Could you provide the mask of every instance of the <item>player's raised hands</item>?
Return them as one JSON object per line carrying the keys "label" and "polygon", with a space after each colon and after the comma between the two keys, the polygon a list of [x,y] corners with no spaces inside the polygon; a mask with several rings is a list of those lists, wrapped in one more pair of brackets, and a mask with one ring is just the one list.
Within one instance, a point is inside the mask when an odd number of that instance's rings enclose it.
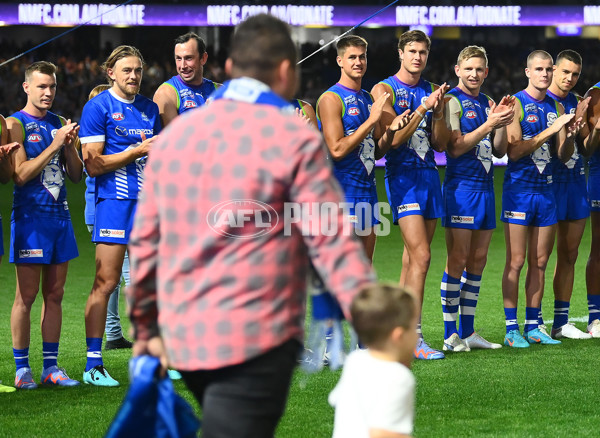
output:
{"label": "player's raised hands", "polygon": [[375,100],[371,108],[370,118],[373,118],[376,122],[380,119],[383,112],[383,109],[391,93],[385,92]]}
{"label": "player's raised hands", "polygon": [[156,135],[150,138],[147,138],[143,131],[140,135],[142,140],[142,141],[136,148],[137,153],[138,151],[139,157],[143,157],[148,155],[151,149],[153,144],[159,137],[160,136]]}
{"label": "player's raised hands", "polygon": [[575,117],[572,123],[576,121],[581,118],[582,119],[581,126],[581,127],[585,126],[587,115],[587,111],[591,97],[591,96],[588,97],[578,102],[575,112]]}
{"label": "player's raised hands", "polygon": [[451,88],[445,83],[444,83],[430,94],[425,101],[423,105],[424,105],[427,111],[431,110],[433,109],[435,113],[439,109],[443,109],[444,103],[444,94]]}
{"label": "player's raised hands", "polygon": [[401,114],[395,117],[389,127],[390,131],[395,132],[403,128],[408,125],[415,113],[413,111],[411,114],[410,110],[406,110]]}
{"label": "player's raised hands", "polygon": [[557,132],[569,123],[575,116],[575,114],[563,114],[557,118],[552,125],[554,132]]}
{"label": "player's raised hands", "polygon": [[20,145],[18,142],[14,142],[9,144],[4,145],[0,145],[0,161],[7,159],[12,155],[19,149]]}
{"label": "player's raised hands", "polygon": [[497,106],[491,99],[489,102],[489,107],[490,109],[487,121],[486,122],[492,129],[496,129],[504,127],[508,125],[513,122],[514,116],[514,99],[512,105],[509,99],[505,95]]}
{"label": "player's raised hands", "polygon": [[583,117],[576,118],[576,114],[574,114],[572,120],[566,124],[567,138],[570,138],[576,135],[583,127],[585,123]]}
{"label": "player's raised hands", "polygon": [[77,137],[78,132],[80,127],[76,122],[72,122],[68,119],[65,125],[58,129],[55,135],[54,140],[58,142],[59,147],[71,144]]}

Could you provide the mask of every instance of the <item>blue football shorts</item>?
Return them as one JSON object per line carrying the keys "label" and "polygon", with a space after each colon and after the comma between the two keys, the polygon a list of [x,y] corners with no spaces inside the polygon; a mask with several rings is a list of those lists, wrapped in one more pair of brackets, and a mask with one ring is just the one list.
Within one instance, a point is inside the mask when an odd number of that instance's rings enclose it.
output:
{"label": "blue football shorts", "polygon": [[552,186],[556,202],[557,210],[557,221],[569,221],[583,219],[589,217],[590,213],[590,209],[587,197],[587,189],[585,179],[573,182],[553,182]]}
{"label": "blue football shorts", "polygon": [[476,230],[488,230],[496,228],[495,195],[493,191],[448,190],[443,189],[444,203],[444,216],[442,216],[442,226],[450,228],[458,228]]}
{"label": "blue football shorts", "polygon": [[593,212],[600,212],[600,174],[595,175],[591,173],[588,178],[588,195],[590,210]]}
{"label": "blue football shorts", "polygon": [[366,230],[380,224],[379,215],[377,207],[377,196],[373,197],[346,197],[345,202],[349,204],[349,210],[348,217],[349,221],[356,230]]}
{"label": "blue football shorts", "polygon": [[394,224],[397,224],[400,218],[411,215],[420,215],[427,219],[436,219],[442,217],[443,213],[443,203],[441,187],[439,175],[436,169],[423,168],[419,169],[404,171],[397,175],[385,178],[387,196],[392,210]]}
{"label": "blue football shorts", "polygon": [[502,210],[501,221],[503,222],[529,226],[543,227],[553,225],[557,223],[556,201],[552,190],[545,192],[532,194],[504,190],[502,197]]}
{"label": "blue football shorts", "polygon": [[107,199],[99,198],[96,203],[95,220],[92,238],[92,242],[97,243],[114,243],[126,245],[128,244],[131,231],[132,230],[137,201],[136,199]]}
{"label": "blue football shorts", "polygon": [[71,219],[43,218],[37,218],[26,217],[11,221],[11,240],[9,261],[13,263],[52,264],[59,264],[78,257],[78,251]]}

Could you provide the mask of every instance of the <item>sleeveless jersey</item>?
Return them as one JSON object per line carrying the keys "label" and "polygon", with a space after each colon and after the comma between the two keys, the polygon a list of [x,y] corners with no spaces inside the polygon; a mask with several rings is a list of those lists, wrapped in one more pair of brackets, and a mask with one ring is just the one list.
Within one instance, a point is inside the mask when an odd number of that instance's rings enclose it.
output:
{"label": "sleeveless jersey", "polygon": [[[509,160],[505,174],[504,185],[514,191],[529,193],[534,193],[551,190],[552,178],[551,146],[554,141],[554,136],[529,155],[523,157],[516,161]],[[536,100],[523,90],[515,95],[517,102],[521,107],[522,113],[520,120],[523,141],[532,138],[552,125],[558,116],[558,103],[549,96],[545,96],[543,101]]]}
{"label": "sleeveless jersey", "polygon": [[[597,148],[590,158],[589,161],[589,175],[592,176],[600,176],[600,148]],[[600,89],[600,82],[598,82],[591,88],[596,88]]]}
{"label": "sleeveless jersey", "polygon": [[[372,195],[375,185],[375,177],[373,171],[375,164],[375,141],[373,137],[373,129],[358,146],[346,156],[340,160],[332,160],[334,173],[344,190],[346,197],[367,197]],[[342,112],[341,117],[344,130],[344,136],[348,136],[355,132],[369,117],[373,100],[371,95],[365,90],[356,91],[337,83],[324,93],[332,93],[338,96],[342,103]],[[323,94],[317,103],[317,107]]]}
{"label": "sleeveless jersey", "polygon": [[[472,149],[457,158],[452,158],[448,153],[444,184],[445,189],[460,190],[489,191],[493,189],[492,139],[489,133]],[[486,122],[489,114],[489,97],[481,92],[476,98],[467,94],[457,87],[448,92],[447,95],[456,100],[460,107],[460,131],[464,135],[475,130]]]}
{"label": "sleeveless jersey", "polygon": [[[564,163],[556,156],[552,156],[552,163],[553,167],[552,172],[554,182],[559,182],[563,183],[579,181],[585,181],[584,159],[578,152],[576,139],[574,152],[568,162]],[[569,93],[564,99],[547,90],[547,95],[563,105],[566,114],[574,114],[578,103],[578,99],[573,93]]]}
{"label": "sleeveless jersey", "polygon": [[[62,151],[58,151],[52,158],[39,175],[22,186],[15,185],[14,189],[13,210],[13,220],[31,215],[64,219],[70,219],[66,197],[66,191],[64,179],[65,171]],[[28,160],[36,158],[51,144],[58,129],[62,127],[62,121],[56,114],[49,112],[42,118],[35,117],[23,111],[20,111],[9,117],[16,119],[22,127],[23,135],[23,146]]]}
{"label": "sleeveless jersey", "polygon": [[[136,147],[142,142],[141,133],[145,134],[146,138],[150,138],[159,133],[161,129],[158,106],[150,100],[140,95],[136,95],[132,101],[128,101],[115,95],[111,89],[107,92],[100,94],[86,103],[82,112],[80,135],[82,144],[98,142],[104,142],[104,155],[114,154]],[[143,182],[143,171],[148,157],[142,157],[117,170],[100,175],[96,177],[96,198],[111,199],[136,199]]]}
{"label": "sleeveless jersey", "polygon": [[177,75],[163,83],[171,87],[175,90],[177,97],[177,106],[178,114],[181,114],[186,111],[203,105],[205,104],[208,98],[217,88],[216,84],[209,79],[203,78],[202,84],[198,85],[191,85],[184,82],[179,75]]}
{"label": "sleeveless jersey", "polygon": [[[395,175],[402,172],[403,170],[425,168],[437,169],[434,157],[434,153],[430,143],[432,123],[432,112],[428,111],[413,135],[406,143],[395,149],[390,149],[386,155],[386,177]],[[380,82],[390,86],[392,90],[391,95],[394,109],[397,114],[401,114],[408,109],[415,111],[427,98],[434,91],[433,84],[423,79],[413,86],[403,83],[394,75]]]}

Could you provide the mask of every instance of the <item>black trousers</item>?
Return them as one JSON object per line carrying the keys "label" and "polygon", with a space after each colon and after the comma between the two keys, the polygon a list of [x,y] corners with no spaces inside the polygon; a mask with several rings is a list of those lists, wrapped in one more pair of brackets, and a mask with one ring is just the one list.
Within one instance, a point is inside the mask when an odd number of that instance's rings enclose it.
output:
{"label": "black trousers", "polygon": [[297,340],[289,340],[283,344],[247,362],[241,364],[214,370],[205,370],[181,372],[184,381],[202,407],[202,438],[272,438],[278,423],[284,412],[292,376],[301,347]]}

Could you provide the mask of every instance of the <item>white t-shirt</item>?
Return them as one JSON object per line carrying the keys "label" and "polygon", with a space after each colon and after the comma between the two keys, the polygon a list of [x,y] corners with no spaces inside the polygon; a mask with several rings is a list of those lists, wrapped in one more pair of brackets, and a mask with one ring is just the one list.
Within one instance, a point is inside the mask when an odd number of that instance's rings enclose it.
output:
{"label": "white t-shirt", "polygon": [[406,434],[412,434],[414,419],[415,387],[415,378],[407,367],[397,362],[385,361],[374,358],[367,350],[356,350],[349,355],[345,362],[340,380],[329,396],[329,402],[335,409],[335,414],[333,438],[345,438],[349,437],[362,438],[369,438],[369,429],[379,429]]}

